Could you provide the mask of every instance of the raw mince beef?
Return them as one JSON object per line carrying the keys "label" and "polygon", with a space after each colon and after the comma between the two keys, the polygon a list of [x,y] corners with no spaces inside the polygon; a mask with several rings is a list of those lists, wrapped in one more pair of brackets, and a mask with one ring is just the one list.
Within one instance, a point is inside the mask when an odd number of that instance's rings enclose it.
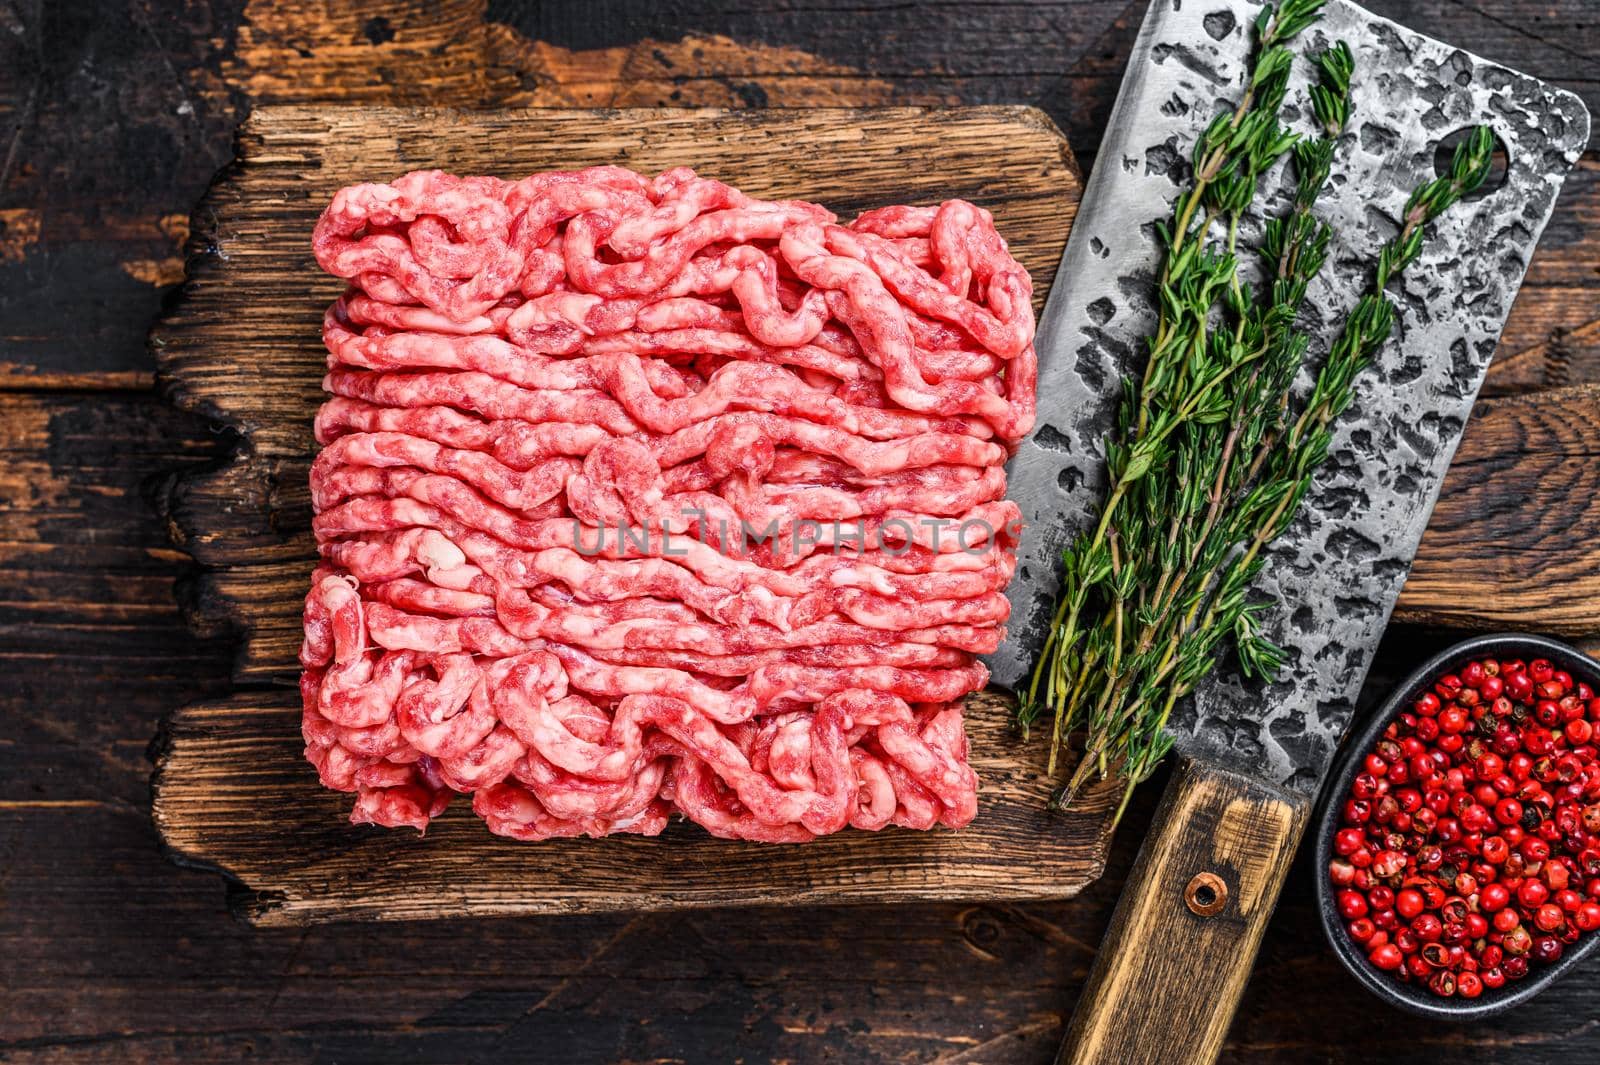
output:
{"label": "raw mince beef", "polygon": [[306,752],[327,787],[355,793],[354,822],[423,828],[461,791],[494,833],[521,839],[661,831],[675,812],[724,837],[791,843],[846,828],[964,826],[977,807],[959,703],[988,679],[978,659],[1002,639],[1020,513],[1005,497],[1004,461],[1034,421],[1032,285],[983,210],[963,201],[871,211],[845,226],[813,203],[760,201],[682,168],[652,179],[610,167],[505,180],[425,172],[340,190],[314,232],[317,262],[351,284],[324,319],[329,370],[311,481],[320,558],[306,602],[302,685]]}

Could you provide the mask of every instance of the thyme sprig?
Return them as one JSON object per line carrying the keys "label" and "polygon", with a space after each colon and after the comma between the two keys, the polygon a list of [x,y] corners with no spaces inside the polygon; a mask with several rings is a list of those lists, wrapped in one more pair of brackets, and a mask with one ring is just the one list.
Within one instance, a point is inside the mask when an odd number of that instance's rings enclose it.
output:
{"label": "thyme sprig", "polygon": [[[1085,756],[1055,801],[1067,803],[1092,774],[1121,776],[1130,789],[1150,774],[1172,744],[1164,729],[1174,708],[1214,667],[1229,638],[1246,677],[1271,677],[1284,654],[1263,632],[1262,615],[1272,606],[1249,595],[1269,543],[1289,526],[1331,441],[1331,424],[1352,401],[1354,381],[1391,332],[1394,308],[1384,290],[1419,255],[1428,223],[1484,180],[1494,138],[1478,128],[1457,150],[1451,173],[1419,188],[1408,201],[1399,233],[1379,252],[1370,290],[1358,301],[1303,400],[1294,395],[1294,381],[1306,360],[1310,336],[1295,326],[1308,289],[1325,264],[1333,231],[1312,212],[1330,177],[1337,144],[1349,121],[1353,56],[1343,41],[1314,56],[1318,82],[1309,91],[1314,133],[1302,137],[1280,122],[1294,56],[1287,43],[1317,19],[1324,0],[1285,0],[1265,6],[1254,24],[1255,45],[1241,100],[1210,123],[1194,148],[1192,181],[1158,231],[1166,250],[1157,288],[1158,316],[1141,376],[1126,380],[1114,430],[1106,444],[1109,486],[1098,521],[1064,552],[1061,596],[1019,715],[1025,729],[1048,709],[1052,715],[1049,771],[1053,776],[1065,735],[1086,725]],[[1261,294],[1241,278],[1239,241],[1262,180],[1286,156],[1292,156],[1293,192],[1286,213],[1265,221],[1255,250],[1261,265]]]}

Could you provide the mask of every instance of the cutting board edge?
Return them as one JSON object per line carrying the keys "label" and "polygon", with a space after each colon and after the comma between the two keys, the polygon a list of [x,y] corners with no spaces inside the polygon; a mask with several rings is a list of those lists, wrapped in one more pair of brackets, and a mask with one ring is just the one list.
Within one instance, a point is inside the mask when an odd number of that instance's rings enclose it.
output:
{"label": "cutting board edge", "polygon": [[[466,119],[589,116],[584,109],[506,109],[486,112],[444,108],[326,108],[271,104],[254,109],[236,133],[234,157],[220,169],[192,213],[184,282],[170,294],[149,334],[160,394],[175,407],[212,419],[234,438],[228,454],[215,464],[169,477],[157,499],[175,544],[197,558],[198,571],[179,592],[180,607],[196,633],[234,636],[239,640],[236,666],[242,667],[255,625],[241,610],[242,602],[218,588],[216,575],[247,568],[214,560],[225,548],[194,515],[208,489],[243,484],[278,444],[258,439],[273,427],[251,416],[250,405],[196,386],[192,357],[196,339],[183,314],[197,292],[226,280],[233,268],[223,242],[239,235],[227,227],[224,202],[254,164],[282,164],[284,155],[249,158],[264,140],[309,114],[380,115],[385,122],[424,115],[461,115]],[[198,838],[177,831],[163,797],[186,722],[192,704],[165,715],[152,746],[152,813],[163,853],[177,865],[211,872],[227,881],[229,908],[249,923],[267,926],[340,920],[608,912],[787,904],[887,904],[901,902],[981,902],[1071,898],[1103,873],[1111,832],[1112,793],[1087,800],[1078,812],[1070,874],[1057,867],[1048,882],[966,881],[938,886],[878,884],[867,889],[826,885],[796,891],[791,883],[708,896],[649,896],[620,890],[611,900],[538,898],[483,905],[467,902],[438,909],[332,893],[323,895],[286,890],[255,873],[241,871]],[[636,119],[652,127],[695,119],[750,125],[801,119],[808,127],[832,119],[991,122],[1037,138],[1032,154],[1043,163],[1030,196],[1060,200],[1061,234],[1031,243],[1053,246],[1047,278],[1052,278],[1081,190],[1081,171],[1065,135],[1043,111],[1030,105],[983,105],[960,107],[904,107],[773,109],[767,111],[611,109],[600,112],[609,120]],[[277,567],[300,558],[287,547],[267,545],[251,556],[253,564]],[[174,338],[189,346],[180,358],[168,347]],[[209,356],[225,360],[231,353],[214,349]],[[236,670],[234,695],[244,695]],[[281,677],[292,677],[293,667],[286,663]],[[307,769],[306,788],[318,787]],[[933,199],[919,192],[906,199]],[[871,197],[878,186],[859,192]]]}
{"label": "cutting board edge", "polygon": [[[255,926],[293,926],[355,919],[389,921],[467,917],[553,916],[615,912],[661,912],[696,909],[755,908],[794,904],[843,905],[937,904],[1058,901],[1074,897],[1104,874],[1113,828],[1111,814],[1122,794],[1115,780],[1086,788],[1070,821],[1052,814],[1043,829],[1075,830],[1093,824],[1092,834],[1051,839],[1041,831],[1040,853],[1058,848],[1057,856],[1073,863],[1073,876],[1040,875],[994,878],[956,875],[942,884],[930,880],[941,872],[937,861],[903,869],[904,880],[891,876],[846,890],[835,884],[798,884],[791,880],[764,885],[747,881],[677,890],[671,885],[604,896],[583,888],[571,895],[533,894],[510,900],[453,895],[444,903],[423,884],[414,899],[389,887],[364,895],[360,884],[340,877],[337,870],[321,881],[326,891],[307,888],[318,876],[296,876],[296,863],[286,863],[282,878],[241,868],[224,852],[238,844],[223,838],[208,847],[201,830],[172,811],[181,802],[182,785],[168,786],[169,776],[185,773],[185,762],[197,757],[188,750],[224,733],[216,718],[264,710],[289,714],[296,699],[289,690],[268,688],[188,703],[165,716],[149,749],[152,818],[162,855],[177,866],[216,875],[226,881],[228,909],[237,917]],[[800,848],[782,845],[752,845],[695,835],[696,847],[765,848],[794,852]],[[531,861],[539,859],[541,847],[592,846],[596,841],[508,844]],[[349,844],[386,841],[391,831],[372,827],[348,828],[358,836]],[[681,846],[683,839],[628,839],[628,845],[641,848]],[[298,764],[307,794],[321,796],[312,767]],[[924,838],[924,833],[894,828],[885,830],[910,840]],[[430,859],[427,853],[406,852],[399,860]],[[484,835],[486,845],[504,843]],[[946,840],[951,830],[934,829]]]}

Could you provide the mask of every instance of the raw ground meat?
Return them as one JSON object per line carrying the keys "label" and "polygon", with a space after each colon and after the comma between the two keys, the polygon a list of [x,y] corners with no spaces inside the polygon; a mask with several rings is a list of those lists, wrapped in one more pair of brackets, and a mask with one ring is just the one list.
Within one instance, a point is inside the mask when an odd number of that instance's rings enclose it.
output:
{"label": "raw ground meat", "polygon": [[661,831],[675,812],[719,836],[791,843],[846,828],[963,826],[977,809],[959,701],[988,680],[978,655],[994,650],[1003,633],[1019,512],[1005,500],[1004,460],[1033,423],[1035,376],[1030,277],[1010,256],[988,212],[963,201],[871,211],[845,226],[814,203],[760,201],[682,168],[651,178],[607,167],[509,181],[426,172],[340,190],[314,232],[317,262],[351,284],[324,319],[329,368],[311,480],[321,561],[306,600],[302,687],[306,752],[326,786],[355,793],[354,822],[423,828],[461,791],[494,833],[521,839]]}

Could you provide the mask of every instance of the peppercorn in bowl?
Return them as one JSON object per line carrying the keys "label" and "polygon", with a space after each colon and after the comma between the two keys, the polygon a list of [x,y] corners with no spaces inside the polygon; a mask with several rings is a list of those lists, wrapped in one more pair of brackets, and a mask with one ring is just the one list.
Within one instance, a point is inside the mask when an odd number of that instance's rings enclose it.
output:
{"label": "peppercorn in bowl", "polygon": [[1533,636],[1495,635],[1458,643],[1421,666],[1397,687],[1365,727],[1352,736],[1329,779],[1316,825],[1316,864],[1321,920],[1339,959],[1370,991],[1411,1012],[1434,1017],[1479,1018],[1501,1012],[1535,995],[1596,949],[1600,930],[1600,663],[1558,641]]}

